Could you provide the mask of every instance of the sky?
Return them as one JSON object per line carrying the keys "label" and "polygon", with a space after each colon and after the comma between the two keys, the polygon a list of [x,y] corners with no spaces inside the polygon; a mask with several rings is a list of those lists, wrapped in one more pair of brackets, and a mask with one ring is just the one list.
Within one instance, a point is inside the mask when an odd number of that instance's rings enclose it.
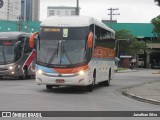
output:
{"label": "sky", "polygon": [[[89,16],[93,17],[101,21],[102,20],[108,20],[110,19],[109,12],[108,8],[119,8],[119,10],[118,11],[114,11],[114,13],[120,13],[120,15],[117,15],[113,16],[113,20],[117,20],[118,23],[150,23],[151,19],[157,17],[159,14],[160,16],[160,7],[159,7],[155,4],[154,0],[79,0],[80,14],[80,15]],[[47,6],[63,6],[76,7],[76,1],[78,0],[40,0],[40,20],[44,20],[47,16]]]}

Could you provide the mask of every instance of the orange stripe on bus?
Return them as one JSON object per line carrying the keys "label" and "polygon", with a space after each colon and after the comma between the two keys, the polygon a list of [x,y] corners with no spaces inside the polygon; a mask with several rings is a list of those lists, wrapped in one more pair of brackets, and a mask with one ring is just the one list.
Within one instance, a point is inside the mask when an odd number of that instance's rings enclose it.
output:
{"label": "orange stripe on bus", "polygon": [[116,53],[114,49],[106,48],[97,46],[94,50],[93,53],[93,57],[96,58],[115,58]]}
{"label": "orange stripe on bus", "polygon": [[75,68],[54,68],[55,71],[59,73],[64,74],[76,73],[83,70],[83,71],[88,69],[88,65],[84,65],[86,66],[83,66]]}

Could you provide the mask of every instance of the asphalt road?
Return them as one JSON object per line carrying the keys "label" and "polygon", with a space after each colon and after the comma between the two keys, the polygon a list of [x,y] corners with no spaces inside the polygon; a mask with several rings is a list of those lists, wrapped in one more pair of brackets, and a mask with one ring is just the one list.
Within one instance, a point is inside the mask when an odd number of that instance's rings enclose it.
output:
{"label": "asphalt road", "polygon": [[[115,75],[114,80],[111,81],[111,85],[108,87],[96,86],[93,92],[84,92],[86,91],[80,88],[68,87],[53,88],[52,90],[47,90],[44,86],[40,86],[36,85],[35,80],[31,79],[27,80],[0,80],[0,111],[158,111],[160,110],[160,106],[141,102],[132,99],[122,95],[121,92],[124,88],[128,88],[128,87],[145,83],[145,82],[156,81],[160,79],[160,74],[151,74],[157,72],[157,70],[139,70],[138,72],[120,73],[115,73]],[[121,119],[125,120],[123,119],[129,120],[126,118],[121,118]],[[131,120],[135,120],[132,117]],[[90,118],[84,118],[87,119],[92,119]],[[61,119],[57,118],[57,120]],[[67,119],[71,120],[70,118]]]}

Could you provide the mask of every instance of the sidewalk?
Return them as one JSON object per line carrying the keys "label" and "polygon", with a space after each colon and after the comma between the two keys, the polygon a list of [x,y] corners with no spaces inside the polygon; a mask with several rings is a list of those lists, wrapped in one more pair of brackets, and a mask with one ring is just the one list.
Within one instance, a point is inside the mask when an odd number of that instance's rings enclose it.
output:
{"label": "sidewalk", "polygon": [[154,104],[159,105],[160,105],[160,81],[156,81],[158,82],[152,82],[141,85],[127,89],[123,91],[123,95],[127,96],[140,101]]}
{"label": "sidewalk", "polygon": [[[121,93],[124,95],[137,100],[140,101],[149,103],[153,104],[160,105],[160,79],[159,81],[146,83],[141,85],[135,86],[131,88],[126,89]],[[127,69],[129,70],[122,71],[119,73],[126,72],[135,72],[139,70],[131,70]],[[160,74],[160,73],[156,73],[159,74]]]}

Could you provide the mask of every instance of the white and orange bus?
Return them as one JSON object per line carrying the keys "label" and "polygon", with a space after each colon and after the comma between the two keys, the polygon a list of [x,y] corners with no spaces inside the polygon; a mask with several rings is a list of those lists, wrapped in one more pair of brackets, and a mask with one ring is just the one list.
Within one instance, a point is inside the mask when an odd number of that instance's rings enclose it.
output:
{"label": "white and orange bus", "polygon": [[92,91],[95,84],[102,83],[107,86],[111,85],[110,84],[110,80],[114,77],[115,53],[114,49],[115,45],[115,32],[104,24],[91,17],[79,16],[70,16],[66,17],[58,16],[53,16],[55,17],[50,17],[44,20],[41,24],[38,32],[33,34],[30,40],[30,47],[34,47],[34,37],[38,34],[37,44],[37,48],[36,71],[36,83],[39,85],[46,85],[46,89],[50,89],[54,86],[61,86],[65,85],[72,86],[85,86],[88,91]]}

